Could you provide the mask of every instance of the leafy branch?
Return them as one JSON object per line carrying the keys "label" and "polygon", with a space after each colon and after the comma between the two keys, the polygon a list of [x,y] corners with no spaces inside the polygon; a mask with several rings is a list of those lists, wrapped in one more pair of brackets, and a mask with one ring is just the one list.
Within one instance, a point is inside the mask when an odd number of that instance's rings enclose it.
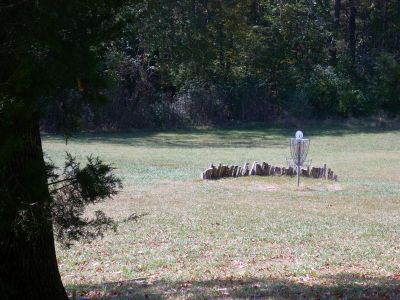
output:
{"label": "leafy branch", "polygon": [[116,223],[101,211],[96,211],[92,217],[85,216],[85,210],[88,205],[95,204],[114,197],[122,187],[121,180],[113,174],[114,168],[97,157],[88,156],[86,165],[82,168],[80,163],[71,154],[67,153],[64,166],[61,171],[50,162],[47,163],[50,193],[53,199],[51,208],[56,238],[66,247],[70,246],[73,242],[81,239],[88,240],[103,236],[104,231],[109,229],[116,228]]}

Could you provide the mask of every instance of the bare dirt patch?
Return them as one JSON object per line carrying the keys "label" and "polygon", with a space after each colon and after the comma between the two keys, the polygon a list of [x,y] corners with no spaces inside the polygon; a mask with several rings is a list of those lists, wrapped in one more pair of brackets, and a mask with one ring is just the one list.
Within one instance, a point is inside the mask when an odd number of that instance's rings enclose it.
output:
{"label": "bare dirt patch", "polygon": [[268,185],[264,184],[258,184],[254,186],[254,189],[260,191],[262,191],[271,192],[277,191],[281,188],[277,185],[273,184]]}
{"label": "bare dirt patch", "polygon": [[303,188],[306,190],[311,191],[328,191],[330,192],[341,191],[344,189],[341,184],[337,183],[332,183],[334,184],[319,184],[311,186],[307,186]]}

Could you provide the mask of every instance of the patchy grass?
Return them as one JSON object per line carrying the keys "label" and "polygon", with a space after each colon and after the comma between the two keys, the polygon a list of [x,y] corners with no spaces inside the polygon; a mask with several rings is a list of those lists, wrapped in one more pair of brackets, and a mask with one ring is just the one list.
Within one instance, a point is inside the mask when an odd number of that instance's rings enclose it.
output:
{"label": "patchy grass", "polygon": [[[200,181],[200,173],[210,162],[237,163],[261,161],[283,165],[288,154],[287,138],[293,134],[295,129],[256,127],[170,131],[139,131],[123,134],[83,134],[69,141],[67,146],[59,136],[44,136],[44,147],[47,154],[58,164],[62,161],[64,152],[68,151],[80,158],[93,153],[114,164],[126,187],[117,198],[100,205],[108,214],[121,221],[118,231],[108,233],[105,238],[88,244],[78,243],[68,250],[58,249],[59,265],[64,283],[69,290],[77,289],[81,295],[91,298],[97,297],[118,299],[147,298],[274,298],[396,298],[400,293],[400,133],[396,130],[382,130],[363,127],[351,128],[337,125],[328,127],[310,127],[303,131],[312,140],[309,155],[315,164],[327,163],[339,176],[338,182],[307,179],[302,181],[300,190],[295,189],[295,179],[283,177],[263,177],[231,178],[214,181]],[[136,221],[122,221],[134,213],[144,215]]]}

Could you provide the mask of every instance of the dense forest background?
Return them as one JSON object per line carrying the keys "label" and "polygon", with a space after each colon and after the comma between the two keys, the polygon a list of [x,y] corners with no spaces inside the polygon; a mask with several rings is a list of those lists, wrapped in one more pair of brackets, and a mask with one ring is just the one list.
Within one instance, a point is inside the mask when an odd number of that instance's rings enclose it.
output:
{"label": "dense forest background", "polygon": [[[80,120],[82,128],[123,130],[129,128],[221,124],[234,121],[269,121],[281,118],[363,117],[383,112],[389,117],[398,115],[400,107],[400,1],[330,0],[181,0],[175,1],[159,0],[131,1],[118,16],[119,27],[114,39],[102,44],[102,63],[96,67],[108,87],[100,92],[90,93],[97,85],[83,77],[78,80],[77,89],[65,91],[47,108],[42,126],[48,131],[71,125],[70,119]],[[86,94],[108,98],[101,107],[92,108],[89,101],[73,101]]]}

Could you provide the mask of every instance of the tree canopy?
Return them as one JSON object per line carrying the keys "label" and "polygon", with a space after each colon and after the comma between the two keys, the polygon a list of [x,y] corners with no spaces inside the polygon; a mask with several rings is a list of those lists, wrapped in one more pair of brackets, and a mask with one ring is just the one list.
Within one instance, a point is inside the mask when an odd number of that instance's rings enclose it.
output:
{"label": "tree canopy", "polygon": [[400,107],[399,92],[399,54],[400,26],[399,3],[392,1],[311,1],[307,0],[297,1],[245,0],[244,1],[184,0],[174,1],[148,0],[128,4],[123,10],[120,36],[108,44],[103,67],[105,72],[114,78],[114,87],[106,90],[111,103],[96,110],[81,111],[85,126],[96,128],[110,128],[150,127],[220,123],[233,121],[271,121],[278,117],[292,116],[297,118],[366,116],[383,111],[390,115],[398,114]]}

